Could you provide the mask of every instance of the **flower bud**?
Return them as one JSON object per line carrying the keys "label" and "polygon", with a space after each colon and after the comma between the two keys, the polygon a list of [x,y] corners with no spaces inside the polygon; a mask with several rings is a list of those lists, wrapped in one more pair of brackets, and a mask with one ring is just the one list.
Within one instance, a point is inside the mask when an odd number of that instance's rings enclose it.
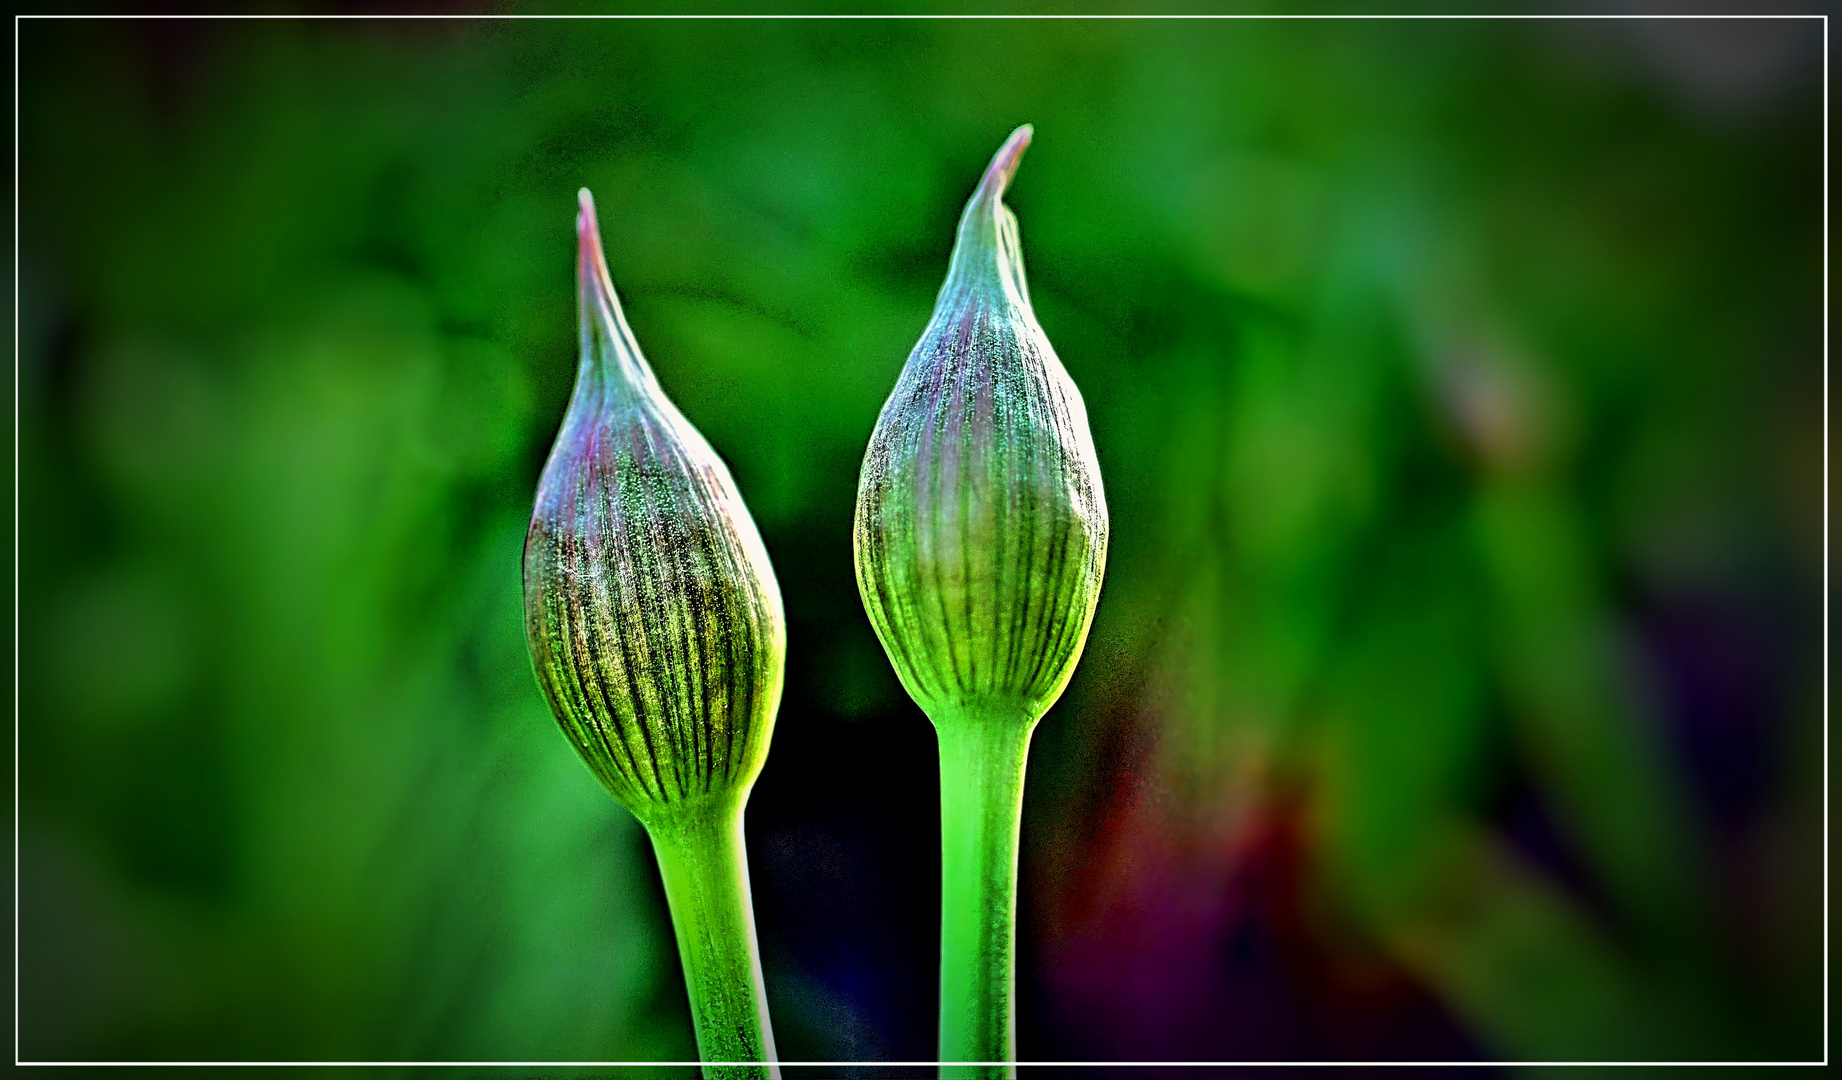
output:
{"label": "flower bud", "polygon": [[876,424],[862,467],[855,521],[854,550],[858,582],[867,612],[906,690],[936,722],[945,714],[1008,715],[1033,723],[1061,694],[1081,652],[1098,598],[1108,537],[1108,515],[1083,401],[1035,317],[1025,280],[1015,217],[1000,199],[1032,134],[1026,124],[1000,148],[962,214],[948,274],[927,329],[912,352]]}
{"label": "flower bud", "polygon": [[580,362],[572,398],[541,478],[524,552],[526,630],[537,678],[565,734],[613,795],[644,821],[714,799],[744,799],[765,758],[782,687],[785,635],[781,597],[764,546],[724,463],[663,392],[624,320],[602,253],[592,199],[586,189],[580,193],[578,275]]}

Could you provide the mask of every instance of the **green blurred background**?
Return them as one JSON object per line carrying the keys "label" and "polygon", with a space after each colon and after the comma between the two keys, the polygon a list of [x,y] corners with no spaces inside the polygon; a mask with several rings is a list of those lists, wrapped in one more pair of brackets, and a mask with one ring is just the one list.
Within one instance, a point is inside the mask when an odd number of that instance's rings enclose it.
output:
{"label": "green blurred background", "polygon": [[1115,535],[1088,653],[1033,747],[1022,860],[1019,1052],[1027,1059],[1817,1058],[1821,1033],[1821,23],[1805,22],[27,22],[20,25],[20,1052],[29,1059],[685,1060],[695,1052],[656,871],[642,833],[573,756],[535,688],[521,631],[519,552],[535,485],[574,373],[573,193],[591,187],[627,315],[666,389],[730,464],[775,560],[790,620],[787,698],[747,825],[768,991],[785,1058],[914,1061],[932,1057],[938,874],[934,739],[877,648],[853,586],[849,529],[861,450],[942,278],[958,208],[1004,134],[1027,120],[1037,135],[1012,188],[1039,317],[1088,403]]}

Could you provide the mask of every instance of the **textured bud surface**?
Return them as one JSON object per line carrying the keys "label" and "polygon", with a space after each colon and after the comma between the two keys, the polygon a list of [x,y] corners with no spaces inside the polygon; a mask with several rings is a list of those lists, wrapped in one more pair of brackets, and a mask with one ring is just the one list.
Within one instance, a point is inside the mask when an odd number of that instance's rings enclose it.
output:
{"label": "textured bud surface", "polygon": [[870,618],[907,692],[936,720],[945,712],[1015,714],[1033,722],[1059,697],[1078,659],[1098,600],[1108,536],[1108,517],[1084,404],[1035,317],[1024,276],[1015,217],[1000,200],[1032,131],[1025,125],[1001,147],[962,214],[949,271],[930,321],[880,415],[862,466],[855,522],[854,546],[858,583]]}
{"label": "textured bud surface", "polygon": [[613,795],[643,820],[722,798],[744,799],[765,758],[781,690],[785,640],[781,597],[761,539],[722,460],[662,392],[625,322],[602,253],[592,201],[584,189],[578,220],[581,359],[572,399],[541,479],[523,556],[526,629],[536,674],[565,734]]}

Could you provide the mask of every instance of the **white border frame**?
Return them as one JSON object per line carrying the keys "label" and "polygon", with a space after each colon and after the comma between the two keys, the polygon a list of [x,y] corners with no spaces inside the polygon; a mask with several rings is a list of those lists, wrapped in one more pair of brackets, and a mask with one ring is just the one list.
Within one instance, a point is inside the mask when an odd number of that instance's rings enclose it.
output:
{"label": "white border frame", "polygon": [[[1823,410],[1822,575],[1823,663],[1821,697],[1823,764],[1822,1058],[1817,1061],[1337,1061],[1015,1061],[1018,1069],[1043,1068],[1270,1066],[1274,1067],[1470,1067],[1698,1065],[1763,1066],[1827,1065],[1829,1044],[1829,555],[1829,228],[1829,107],[1830,85],[1828,15],[1785,13],[1735,14],[1394,14],[911,14],[662,14],[594,14],[572,15],[472,13],[396,14],[142,14],[14,15],[13,204],[13,596],[13,818],[13,912],[14,1066],[231,1067],[482,1067],[519,1068],[698,1067],[704,1063],[692,1061],[27,1061],[20,1059],[20,687],[19,603],[21,352],[19,81],[20,26],[24,20],[138,21],[175,20],[409,21],[414,20],[917,20],[1284,20],[1288,21],[1497,20],[1813,20],[1822,23],[1822,174],[1822,356]],[[936,1068],[941,1062],[779,1061],[781,1068],[837,1067]]]}

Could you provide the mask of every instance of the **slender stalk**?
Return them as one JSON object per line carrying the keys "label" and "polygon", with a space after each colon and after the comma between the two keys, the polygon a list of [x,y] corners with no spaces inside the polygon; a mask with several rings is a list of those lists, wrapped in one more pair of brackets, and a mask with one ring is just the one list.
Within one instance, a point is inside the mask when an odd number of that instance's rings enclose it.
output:
{"label": "slender stalk", "polygon": [[941,1062],[1006,1063],[1001,1065],[941,1065],[941,1077],[1014,1077],[1014,998],[1016,885],[1024,773],[1034,718],[957,715],[936,719],[940,758],[942,833],[942,911],[939,1052]]}
{"label": "slender stalk", "polygon": [[683,969],[705,1078],[779,1078],[753,919],[740,804],[727,802],[654,817],[647,826],[660,867]]}

